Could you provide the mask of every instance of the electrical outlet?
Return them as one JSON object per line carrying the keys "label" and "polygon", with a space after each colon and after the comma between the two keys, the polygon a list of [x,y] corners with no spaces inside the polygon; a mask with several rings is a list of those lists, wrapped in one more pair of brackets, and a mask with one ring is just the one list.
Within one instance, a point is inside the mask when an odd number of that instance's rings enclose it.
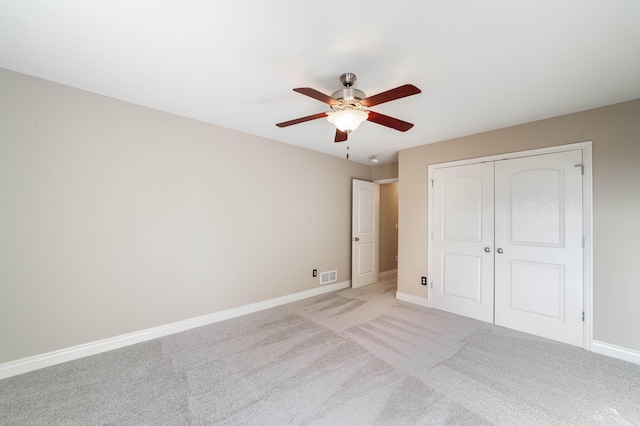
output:
{"label": "electrical outlet", "polygon": [[317,269],[313,269],[312,275],[313,277],[317,277],[318,273]]}
{"label": "electrical outlet", "polygon": [[421,284],[425,286],[427,285],[427,278],[426,276],[422,276],[421,279]]}

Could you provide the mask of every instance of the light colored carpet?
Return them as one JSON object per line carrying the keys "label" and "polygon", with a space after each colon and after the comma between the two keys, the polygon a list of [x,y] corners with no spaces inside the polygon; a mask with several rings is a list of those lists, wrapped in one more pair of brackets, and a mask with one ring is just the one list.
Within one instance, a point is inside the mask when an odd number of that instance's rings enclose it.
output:
{"label": "light colored carpet", "polygon": [[21,375],[0,381],[0,425],[263,425],[298,424],[329,425],[410,425],[414,424],[509,425],[567,424],[640,425],[640,366],[591,353],[584,350],[431,309],[394,300],[396,288],[394,279],[357,289],[347,289],[121,349]]}

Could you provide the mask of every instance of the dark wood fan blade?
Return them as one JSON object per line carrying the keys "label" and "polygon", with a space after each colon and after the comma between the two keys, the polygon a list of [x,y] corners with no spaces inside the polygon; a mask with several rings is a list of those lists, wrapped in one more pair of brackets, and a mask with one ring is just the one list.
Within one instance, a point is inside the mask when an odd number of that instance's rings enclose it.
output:
{"label": "dark wood fan blade", "polygon": [[280,128],[285,127],[309,121],[316,119],[323,118],[327,116],[327,112],[322,112],[324,113],[320,113],[288,121],[275,124],[277,125],[275,126],[282,127]]}
{"label": "dark wood fan blade", "polygon": [[389,127],[402,132],[405,132],[413,127],[414,125],[410,123],[388,116],[378,113],[369,110],[369,112],[367,120],[384,126]]}
{"label": "dark wood fan blade", "polygon": [[330,105],[334,105],[339,103],[337,100],[327,95],[312,88],[306,87],[302,88],[293,88],[294,91],[313,98],[322,102],[326,103]]}
{"label": "dark wood fan blade", "polygon": [[334,142],[342,142],[347,141],[348,137],[348,134],[345,132],[343,132],[338,129],[336,129],[336,132]]}
{"label": "dark wood fan blade", "polygon": [[377,105],[394,100],[413,95],[421,93],[421,90],[414,86],[410,84],[407,84],[369,97],[361,100],[361,104],[365,106],[369,107]]}

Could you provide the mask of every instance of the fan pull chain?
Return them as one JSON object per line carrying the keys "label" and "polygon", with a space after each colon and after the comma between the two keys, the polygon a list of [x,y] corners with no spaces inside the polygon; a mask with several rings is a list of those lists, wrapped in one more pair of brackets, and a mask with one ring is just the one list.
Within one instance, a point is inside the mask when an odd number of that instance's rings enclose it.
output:
{"label": "fan pull chain", "polygon": [[347,148],[346,159],[349,160],[349,151],[348,153],[349,149],[349,147],[347,144]]}

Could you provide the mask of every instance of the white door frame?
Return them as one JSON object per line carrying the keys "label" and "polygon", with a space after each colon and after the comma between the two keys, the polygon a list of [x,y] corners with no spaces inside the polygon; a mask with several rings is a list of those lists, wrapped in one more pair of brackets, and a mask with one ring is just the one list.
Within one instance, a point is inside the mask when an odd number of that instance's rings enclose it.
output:
{"label": "white door frame", "polygon": [[[583,346],[584,350],[591,350],[593,337],[593,264],[592,235],[593,231],[592,216],[592,141],[587,141],[578,143],[569,144],[483,157],[429,165],[428,169],[429,189],[433,180],[434,169],[485,162],[495,161],[574,150],[581,150],[583,158],[583,230],[584,242],[583,259],[584,281],[584,313],[585,317]],[[433,204],[433,191],[428,189],[428,249],[429,255],[427,261],[429,274],[431,275],[432,232]],[[427,296],[427,306],[431,307],[431,300]],[[429,289],[431,292],[432,280]]]}

